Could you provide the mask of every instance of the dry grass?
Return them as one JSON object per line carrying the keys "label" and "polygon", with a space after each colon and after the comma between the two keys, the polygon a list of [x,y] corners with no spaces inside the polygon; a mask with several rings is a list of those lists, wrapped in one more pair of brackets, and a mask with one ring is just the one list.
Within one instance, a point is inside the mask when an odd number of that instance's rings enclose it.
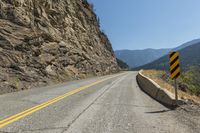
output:
{"label": "dry grass", "polygon": [[[146,76],[152,79],[153,80],[159,85],[163,88],[168,90],[169,91],[174,94],[174,86],[162,79],[162,77],[166,76],[166,72],[165,71],[149,70],[144,70],[142,73]],[[178,94],[181,99],[191,100],[197,103],[200,103],[200,97],[193,95],[191,95],[187,93],[180,90],[178,90]]]}

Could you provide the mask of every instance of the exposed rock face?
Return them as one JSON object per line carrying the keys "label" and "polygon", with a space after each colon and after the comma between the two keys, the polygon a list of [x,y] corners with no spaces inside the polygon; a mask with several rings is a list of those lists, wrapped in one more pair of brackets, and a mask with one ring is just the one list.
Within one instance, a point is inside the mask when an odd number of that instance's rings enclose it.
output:
{"label": "exposed rock face", "polygon": [[0,93],[30,88],[42,85],[45,85],[52,82],[61,82],[66,80],[82,78],[89,76],[106,74],[118,71],[118,67],[113,52],[111,44],[105,34],[100,31],[97,18],[92,9],[92,6],[85,0],[0,0]]}

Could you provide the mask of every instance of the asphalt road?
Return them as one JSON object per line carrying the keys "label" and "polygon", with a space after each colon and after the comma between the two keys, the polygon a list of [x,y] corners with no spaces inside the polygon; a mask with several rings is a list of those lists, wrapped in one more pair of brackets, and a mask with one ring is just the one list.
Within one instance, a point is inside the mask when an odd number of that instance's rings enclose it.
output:
{"label": "asphalt road", "polygon": [[62,84],[49,87],[28,90],[15,93],[0,95],[0,132],[10,132],[41,133],[39,132],[46,133],[187,133],[200,131],[198,126],[194,126],[195,124],[190,122],[189,117],[185,118],[186,114],[181,114],[180,111],[170,110],[151,98],[143,92],[141,91],[136,82],[136,76],[137,72],[127,72],[127,73],[111,75],[109,76],[99,77],[76,81],[69,82]]}

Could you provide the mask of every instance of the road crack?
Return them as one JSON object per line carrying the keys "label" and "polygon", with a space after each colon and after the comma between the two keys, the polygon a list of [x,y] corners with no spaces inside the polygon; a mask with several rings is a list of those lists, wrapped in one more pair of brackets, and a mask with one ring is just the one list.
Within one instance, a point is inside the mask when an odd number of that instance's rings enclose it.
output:
{"label": "road crack", "polygon": [[96,101],[100,98],[110,89],[117,83],[121,80],[122,80],[128,75],[121,77],[121,78],[116,80],[111,83],[111,85],[107,85],[107,86],[103,88],[106,88],[98,97],[93,100],[93,102],[92,102],[81,112],[71,121],[72,122],[68,124],[67,128],[62,131],[62,133],[66,132],[71,126],[74,122],[75,123],[76,120],[80,118],[80,116],[86,112]]}

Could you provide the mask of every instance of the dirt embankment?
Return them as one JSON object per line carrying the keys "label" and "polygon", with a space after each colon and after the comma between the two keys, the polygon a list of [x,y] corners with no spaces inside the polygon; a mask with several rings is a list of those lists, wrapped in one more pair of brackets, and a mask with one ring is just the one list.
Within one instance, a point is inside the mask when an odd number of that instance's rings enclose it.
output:
{"label": "dirt embankment", "polygon": [[[146,70],[142,72],[144,73],[143,74],[150,78],[160,85],[162,88],[166,89],[174,94],[175,93],[174,90],[175,90],[173,82],[167,81],[166,79],[167,73],[164,71],[150,70]],[[198,104],[200,104],[200,97],[196,96],[197,95],[192,95],[188,93],[181,90],[181,86],[179,86],[179,88],[178,93],[179,97],[187,102],[194,102]]]}

